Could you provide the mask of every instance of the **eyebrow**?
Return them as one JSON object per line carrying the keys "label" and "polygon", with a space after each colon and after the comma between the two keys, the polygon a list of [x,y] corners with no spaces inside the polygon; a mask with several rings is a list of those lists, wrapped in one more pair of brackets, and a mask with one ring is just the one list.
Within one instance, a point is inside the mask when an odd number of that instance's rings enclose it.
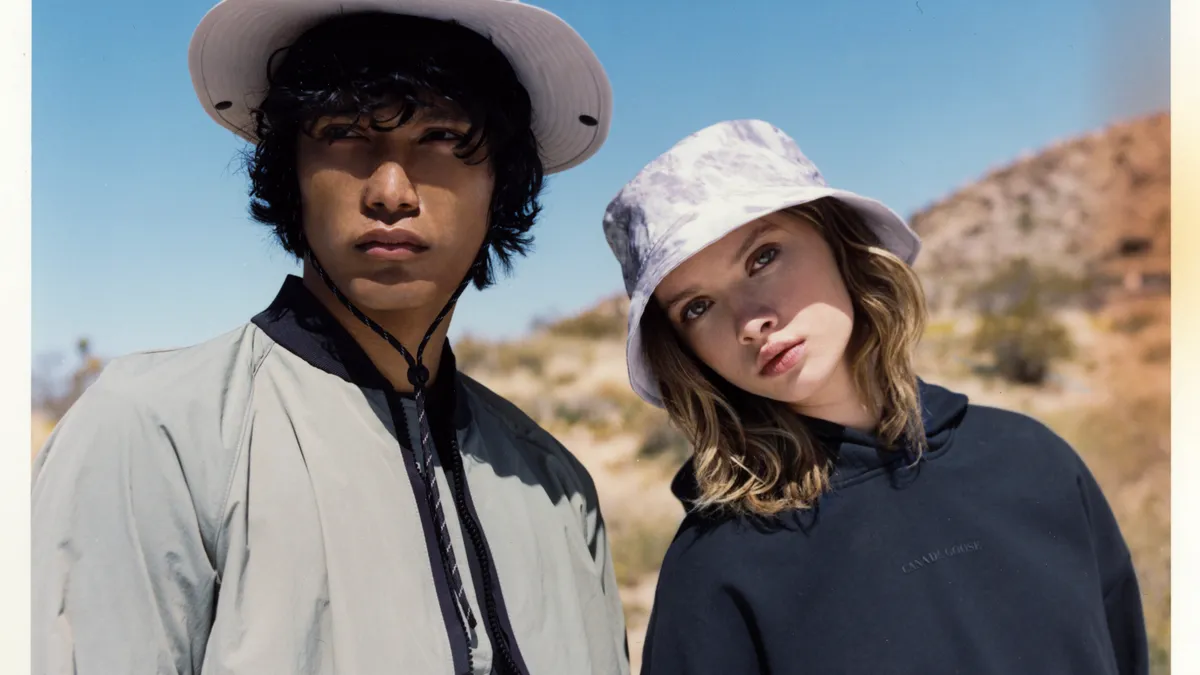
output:
{"label": "eyebrow", "polygon": [[697,290],[695,286],[686,288],[669,298],[665,304],[664,311],[669,314],[671,310],[679,301],[685,297],[696,293]]}
{"label": "eyebrow", "polygon": [[417,108],[414,112],[410,121],[419,121],[426,124],[470,124],[471,120],[465,112],[453,108],[449,108],[444,105],[436,104]]}
{"label": "eyebrow", "polygon": [[760,224],[752,229],[742,242],[738,249],[732,257],[730,261],[730,265],[736,265],[747,255],[750,249],[764,234],[774,230],[781,229],[780,225],[776,223],[767,221]]}
{"label": "eyebrow", "polygon": [[[763,222],[749,231],[735,253],[731,258],[731,265],[736,265],[742,260],[752,247],[764,234],[782,227],[778,224],[771,222]],[[694,285],[680,291],[669,298],[665,304],[665,311],[669,313],[676,303],[685,297],[695,294],[698,290]]]}
{"label": "eyebrow", "polygon": [[[443,103],[420,104],[408,112],[409,116],[404,125],[413,123],[430,124],[470,124],[471,120],[466,113]],[[311,120],[314,126],[322,120],[329,121],[346,117],[355,117],[357,122],[369,121],[368,127],[380,122],[394,122],[395,116],[382,120],[374,119],[378,109],[374,109],[366,112],[354,110],[332,110],[315,115]]]}

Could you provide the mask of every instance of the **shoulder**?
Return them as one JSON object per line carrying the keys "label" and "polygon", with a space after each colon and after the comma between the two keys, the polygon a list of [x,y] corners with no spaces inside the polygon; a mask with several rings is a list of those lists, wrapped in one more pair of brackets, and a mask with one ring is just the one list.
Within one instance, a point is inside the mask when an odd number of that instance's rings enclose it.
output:
{"label": "shoulder", "polygon": [[746,517],[692,513],[684,518],[664,556],[659,571],[654,603],[656,614],[669,617],[672,623],[711,626],[727,623],[732,630],[739,623],[736,617],[751,602],[769,595],[790,579],[803,578],[811,563],[812,548],[805,545],[805,536],[792,530],[768,529]]}
{"label": "shoulder", "polygon": [[245,324],[239,328],[194,345],[178,348],[139,352],[116,358],[109,362],[93,386],[132,400],[141,400],[151,407],[166,408],[185,401],[194,402],[228,391],[230,383],[251,377],[273,346],[273,342],[253,324]]}
{"label": "shoulder", "polygon": [[585,494],[591,502],[596,500],[596,492],[592,477],[582,462],[551,434],[513,403],[471,377],[459,372],[460,388],[466,395],[473,414],[479,422],[499,427],[520,446],[522,453],[526,458],[543,467]]}
{"label": "shoulder", "polygon": [[966,442],[975,447],[988,446],[1012,455],[1030,459],[1039,458],[1060,463],[1074,464],[1078,459],[1077,453],[1065,439],[1043,422],[1025,413],[986,405],[970,404],[959,428],[956,443]]}
{"label": "shoulder", "polygon": [[1015,481],[1023,485],[1038,486],[1042,489],[1064,489],[1073,494],[1081,484],[1093,482],[1089,469],[1082,455],[1070,442],[1045,423],[1025,413],[991,406],[971,404],[955,432],[952,456],[986,470],[995,481]]}
{"label": "shoulder", "polygon": [[199,459],[236,444],[249,410],[255,371],[273,344],[255,327],[248,324],[238,329],[189,347],[136,353],[113,359],[64,417],[62,424],[80,426],[143,425],[155,435],[166,437],[177,450],[186,470],[191,458]]}
{"label": "shoulder", "polygon": [[39,483],[68,486],[89,476],[120,475],[121,480],[134,481],[166,471],[180,472],[202,518],[216,522],[242,441],[255,369],[269,349],[269,342],[250,324],[199,344],[183,348],[137,353],[113,359],[56,426],[34,462],[35,489]]}
{"label": "shoulder", "polygon": [[1027,414],[1013,410],[975,403],[970,403],[967,408],[962,424],[963,428],[984,428],[1008,436],[1032,438],[1042,440],[1057,436],[1049,427],[1039,420]]}
{"label": "shoulder", "polygon": [[721,513],[691,511],[684,517],[664,557],[661,568],[660,575],[685,592],[690,588],[733,587],[739,578],[747,574],[753,575],[756,563],[765,562],[769,556],[763,547],[776,545],[780,541],[779,532],[768,533],[763,526],[746,517]]}
{"label": "shoulder", "polygon": [[699,507],[695,505],[699,492],[692,458],[679,468],[671,482],[671,491],[684,506],[686,514],[664,557],[662,569],[683,578],[684,583],[722,581],[731,583],[746,574],[755,575],[754,568],[761,564],[769,564],[782,553],[790,565],[799,564],[809,547],[804,545],[802,532],[809,526],[813,511],[787,511],[772,517],[757,517],[719,507]]}

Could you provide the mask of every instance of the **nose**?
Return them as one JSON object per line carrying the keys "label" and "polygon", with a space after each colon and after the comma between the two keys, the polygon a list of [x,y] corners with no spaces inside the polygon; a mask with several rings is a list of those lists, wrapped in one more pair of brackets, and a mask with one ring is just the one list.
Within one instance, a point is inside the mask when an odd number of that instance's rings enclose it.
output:
{"label": "nose", "polygon": [[367,181],[364,192],[364,213],[374,219],[390,225],[404,218],[418,215],[420,208],[420,200],[414,184],[404,166],[399,162],[392,159],[381,161]]}
{"label": "nose", "polygon": [[738,337],[740,344],[751,345],[759,343],[768,335],[777,328],[779,323],[778,316],[772,308],[761,303],[751,303],[745,305],[737,315],[737,324],[739,333]]}

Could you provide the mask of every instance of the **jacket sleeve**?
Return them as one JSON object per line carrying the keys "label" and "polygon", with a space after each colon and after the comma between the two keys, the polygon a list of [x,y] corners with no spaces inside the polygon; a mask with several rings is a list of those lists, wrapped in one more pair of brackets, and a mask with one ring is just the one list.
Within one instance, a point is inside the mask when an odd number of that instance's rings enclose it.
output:
{"label": "jacket sleeve", "polygon": [[1091,526],[1091,535],[1096,554],[1109,630],[1119,674],[1124,675],[1147,675],[1149,671],[1148,643],[1139,583],[1132,559],[1116,519],[1099,485],[1085,466],[1080,473],[1079,482],[1084,504]]}
{"label": "jacket sleeve", "polygon": [[35,460],[32,493],[32,671],[39,675],[106,675],[114,673],[178,674],[199,672],[211,623],[217,576],[204,545],[193,502],[169,432],[143,407],[94,384],[66,415]]}
{"label": "jacket sleeve", "polygon": [[764,673],[762,647],[756,636],[754,611],[747,599],[734,584],[728,582],[720,559],[692,547],[686,521],[683,529],[669,550],[661,570],[642,655],[642,675],[723,675],[731,673]]}
{"label": "jacket sleeve", "polygon": [[601,594],[592,600],[585,612],[586,618],[590,626],[595,621],[595,634],[612,636],[612,654],[620,675],[628,675],[630,671],[627,629],[622,601],[613,563],[608,534],[594,482],[584,465],[559,443],[553,440],[553,445],[558,451],[557,457],[566,469],[567,480],[574,489],[572,499],[579,513],[586,546],[601,584]]}
{"label": "jacket sleeve", "polygon": [[589,547],[602,578],[602,611],[606,621],[612,629],[611,633],[617,640],[614,648],[619,657],[621,671],[622,675],[629,674],[629,657],[627,631],[623,605],[613,563],[607,532],[599,507],[598,502],[593,513],[588,517]]}

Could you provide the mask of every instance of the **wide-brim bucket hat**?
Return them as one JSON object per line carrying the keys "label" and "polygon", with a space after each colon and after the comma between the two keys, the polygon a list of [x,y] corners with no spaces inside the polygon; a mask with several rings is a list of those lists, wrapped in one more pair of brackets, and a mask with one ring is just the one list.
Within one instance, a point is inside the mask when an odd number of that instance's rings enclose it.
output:
{"label": "wide-brim bucket hat", "polygon": [[250,143],[256,142],[252,113],[268,93],[268,59],[320,23],[338,15],[376,11],[456,22],[488,38],[509,61],[532,101],[533,130],[547,175],[577,166],[595,154],[608,137],[612,112],[612,91],[607,75],[591,48],[567,23],[546,10],[514,0],[223,0],[207,13],[194,32],[189,49],[189,66],[195,91],[208,116]]}
{"label": "wide-brim bucket hat", "polygon": [[640,320],[660,281],[683,262],[736,229],[769,214],[827,197],[835,198],[855,210],[880,239],[881,245],[911,266],[920,251],[920,240],[903,218],[879,201],[827,185],[817,167],[803,154],[794,140],[774,125],[760,120],[723,121],[691,134],[645,166],[610,202],[602,222],[608,244],[619,261],[630,302],[626,351],[630,385],[643,400],[663,408],[659,387],[644,354]]}

